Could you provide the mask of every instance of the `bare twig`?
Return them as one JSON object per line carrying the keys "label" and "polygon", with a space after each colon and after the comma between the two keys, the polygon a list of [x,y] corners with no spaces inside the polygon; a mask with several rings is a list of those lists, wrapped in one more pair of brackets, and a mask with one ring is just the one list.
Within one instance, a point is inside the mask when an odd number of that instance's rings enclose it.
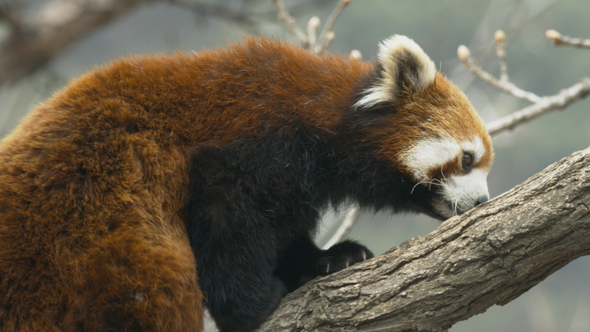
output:
{"label": "bare twig", "polygon": [[338,4],[328,18],[321,31],[319,37],[319,43],[315,46],[314,51],[319,54],[323,53],[329,45],[334,38],[334,35],[332,31],[334,25],[336,21],[344,9],[350,2],[352,0],[340,0]]}
{"label": "bare twig", "polygon": [[570,46],[580,48],[586,48],[590,49],[590,39],[574,38],[562,35],[555,30],[546,30],[546,37],[553,42],[555,46]]}
{"label": "bare twig", "polygon": [[308,33],[308,41],[310,46],[311,46],[315,45],[317,37],[317,29],[320,25],[320,21],[319,17],[315,16],[308,21],[307,31]]}
{"label": "bare twig", "polygon": [[278,19],[284,23],[285,25],[298,40],[299,44],[304,48],[308,48],[310,44],[308,39],[304,32],[297,26],[296,21],[289,13],[284,4],[283,0],[270,0],[274,6],[277,13]]}
{"label": "bare twig", "polygon": [[493,121],[486,125],[486,127],[491,136],[508,129],[512,129],[516,126],[522,124],[549,112],[556,109],[562,109],[574,102],[587,96],[590,92],[590,78],[584,78],[579,82],[555,95],[542,98],[541,101],[509,115]]}
{"label": "bare twig", "polygon": [[[518,98],[526,100],[534,104],[514,113],[493,121],[486,126],[490,135],[494,135],[504,130],[507,130],[554,110],[563,108],[574,102],[587,96],[590,92],[590,78],[584,78],[574,85],[552,96],[541,97],[519,88],[509,81],[505,59],[504,44],[505,34],[500,30],[495,33],[496,50],[500,63],[501,78],[497,79],[490,74],[479,67],[471,60],[469,50],[466,46],[462,45],[458,48],[458,57],[469,70],[487,83]],[[565,38],[554,30],[548,30],[546,34],[548,38],[558,45],[572,39]]]}
{"label": "bare twig", "polygon": [[335,35],[333,31],[328,31],[323,37],[320,42],[316,44],[317,51],[315,51],[315,53],[320,54],[324,52],[329,46],[334,39]]}
{"label": "bare twig", "polygon": [[497,88],[518,98],[526,100],[532,103],[539,102],[542,98],[533,93],[520,89],[512,83],[508,81],[506,75],[506,80],[499,80],[475,64],[470,57],[470,51],[466,46],[462,45],[458,49],[458,56],[467,69],[487,83]]}
{"label": "bare twig", "polygon": [[324,53],[334,38],[334,33],[332,29],[336,21],[344,9],[350,2],[352,0],[340,0],[338,4],[328,18],[320,33],[316,39],[316,32],[320,22],[319,18],[313,17],[309,20],[307,28],[307,36],[298,26],[295,19],[289,13],[282,0],[270,0],[274,6],[280,21],[282,21],[292,34],[297,38],[300,45],[318,54]]}
{"label": "bare twig", "polygon": [[499,61],[500,69],[500,82],[507,82],[509,81],[506,62],[505,41],[505,33],[501,30],[497,30],[494,36],[496,48],[496,53],[498,57]]}

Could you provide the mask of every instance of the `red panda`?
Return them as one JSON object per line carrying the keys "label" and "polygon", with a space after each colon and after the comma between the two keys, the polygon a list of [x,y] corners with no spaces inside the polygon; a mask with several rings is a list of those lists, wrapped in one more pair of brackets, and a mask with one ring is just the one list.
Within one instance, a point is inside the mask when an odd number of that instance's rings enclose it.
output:
{"label": "red panda", "polygon": [[283,295],[318,275],[325,275],[372,257],[370,250],[351,240],[322,251],[311,241],[322,210],[350,199],[366,207],[425,213],[441,220],[464,212],[488,199],[486,177],[493,158],[491,141],[482,122],[463,93],[436,70],[433,62],[413,40],[397,35],[383,41],[375,63],[344,59],[334,55],[320,56],[291,45],[260,37],[223,49],[199,53],[125,58],[80,77],[39,107],[0,143],[0,331],[201,331],[203,305],[208,308],[221,331],[252,331],[275,309]]}

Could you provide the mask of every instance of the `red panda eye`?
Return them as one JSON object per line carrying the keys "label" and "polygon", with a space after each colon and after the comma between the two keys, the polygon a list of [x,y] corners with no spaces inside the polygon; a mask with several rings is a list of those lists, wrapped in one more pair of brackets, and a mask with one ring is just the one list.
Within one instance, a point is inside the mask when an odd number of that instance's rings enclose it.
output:
{"label": "red panda eye", "polygon": [[467,152],[464,152],[463,156],[462,161],[463,168],[467,170],[471,169],[473,161],[473,157],[471,153]]}

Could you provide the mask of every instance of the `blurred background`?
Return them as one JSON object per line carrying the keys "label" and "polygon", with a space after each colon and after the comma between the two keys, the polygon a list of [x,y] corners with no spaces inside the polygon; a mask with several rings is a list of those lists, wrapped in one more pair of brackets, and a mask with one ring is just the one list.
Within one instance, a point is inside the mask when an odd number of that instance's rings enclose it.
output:
{"label": "blurred background", "polygon": [[[517,86],[540,95],[551,95],[574,84],[579,78],[590,75],[590,50],[581,50],[568,47],[554,47],[544,34],[548,28],[573,37],[590,38],[590,0],[396,0],[354,0],[344,11],[334,27],[335,38],[329,50],[346,56],[353,49],[359,50],[366,61],[374,58],[379,41],[393,34],[404,34],[415,40],[431,57],[439,69],[464,90],[485,121],[490,121],[525,107],[528,103],[501,93],[470,74],[457,59],[456,50],[460,44],[468,45],[474,60],[486,70],[498,76],[498,66],[492,36],[497,29],[505,30],[507,59],[510,78]],[[10,132],[23,116],[66,84],[70,79],[119,57],[132,54],[169,53],[180,51],[196,51],[223,46],[231,42],[240,42],[244,36],[261,34],[283,39],[295,40],[276,17],[276,13],[268,0],[179,0],[157,1],[137,1],[115,19],[102,24],[51,57],[44,58],[25,75],[10,82],[0,79],[0,138]],[[574,261],[505,307],[492,307],[487,312],[455,325],[449,331],[537,331],[590,331],[590,258],[584,257]],[[489,184],[492,197],[503,193],[554,162],[590,145],[590,99],[578,101],[563,111],[557,111],[494,138],[496,158],[489,176]],[[439,222],[424,216],[402,215],[392,216],[384,212],[365,211],[349,236],[366,244],[378,255],[412,237],[425,235],[438,226]],[[11,21],[17,14],[34,18],[35,12],[53,3],[75,2],[71,0],[0,0],[0,63],[6,60],[7,40],[15,26]],[[323,22],[336,5],[338,0],[286,0],[287,7],[303,30],[310,17],[319,16]],[[106,7],[115,0],[77,0]]]}

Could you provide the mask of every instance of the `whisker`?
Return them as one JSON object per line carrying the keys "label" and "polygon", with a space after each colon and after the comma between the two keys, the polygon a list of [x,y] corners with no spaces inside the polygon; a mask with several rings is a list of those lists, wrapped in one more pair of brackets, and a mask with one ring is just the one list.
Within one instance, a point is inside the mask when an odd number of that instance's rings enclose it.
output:
{"label": "whisker", "polygon": [[[446,186],[446,183],[445,183],[439,179],[437,179],[435,178],[431,180],[431,183],[438,185],[443,186],[443,187]],[[435,183],[435,181],[437,182],[439,183]]]}
{"label": "whisker", "polygon": [[429,183],[429,190],[431,190],[431,185],[438,185],[444,188],[447,188],[447,184],[440,180],[441,179],[433,178]]}
{"label": "whisker", "polygon": [[[437,185],[444,187],[446,186],[446,184],[440,180],[435,178],[434,178],[427,182],[425,181],[421,181],[415,184],[412,189],[411,192],[412,195],[413,193],[413,192],[418,185],[423,184],[428,184],[429,186],[429,192],[431,189],[432,184]],[[434,182],[437,181],[438,183]]]}

